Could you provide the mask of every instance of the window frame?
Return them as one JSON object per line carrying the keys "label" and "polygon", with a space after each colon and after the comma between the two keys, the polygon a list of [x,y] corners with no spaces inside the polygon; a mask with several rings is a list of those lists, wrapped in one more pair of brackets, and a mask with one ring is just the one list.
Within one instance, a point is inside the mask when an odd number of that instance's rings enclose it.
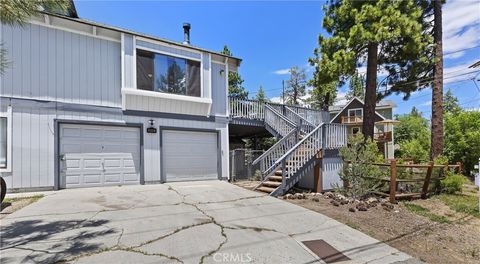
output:
{"label": "window frame", "polygon": [[[354,126],[353,128],[352,126],[351,133],[353,135],[360,134],[362,133],[361,128],[360,126]],[[359,130],[355,133],[354,130],[357,129]]]}
{"label": "window frame", "polygon": [[7,167],[3,168],[0,167],[0,172],[11,172],[12,170],[12,119],[12,111],[11,106],[8,106],[7,111],[8,112],[0,112],[0,117],[8,119],[7,120],[7,132],[6,130],[7,136],[6,157],[7,159],[6,166]]}
{"label": "window frame", "polygon": [[199,53],[201,58],[195,58],[188,56],[158,50],[142,46],[135,45],[134,50],[134,64],[133,71],[135,72],[134,76],[135,80],[135,89],[140,90],[137,86],[137,50],[141,50],[147,52],[153,52],[151,53],[178,58],[188,60],[195,61],[200,63],[200,96],[196,96],[180,94],[162,92],[154,91],[142,90],[143,91],[149,92],[157,94],[165,94],[178,96],[190,98],[204,98],[204,72],[203,53]]}
{"label": "window frame", "polygon": [[[354,113],[359,110],[360,110],[361,114],[359,117],[363,117],[363,108],[351,108],[353,109],[348,109],[348,117],[351,117],[350,112],[354,112]],[[358,115],[352,115],[356,117]]]}

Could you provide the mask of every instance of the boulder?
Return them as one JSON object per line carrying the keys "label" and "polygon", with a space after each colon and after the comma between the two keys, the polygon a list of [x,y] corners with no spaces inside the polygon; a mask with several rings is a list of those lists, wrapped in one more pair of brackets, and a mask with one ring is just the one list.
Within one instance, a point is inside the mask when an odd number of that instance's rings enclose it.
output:
{"label": "boulder", "polygon": [[312,201],[319,202],[320,200],[321,199],[317,196],[314,196],[312,199]]}
{"label": "boulder", "polygon": [[293,199],[292,195],[293,196],[292,194],[285,194],[287,195],[283,196],[283,199]]}
{"label": "boulder", "polygon": [[350,207],[349,210],[351,212],[356,212],[356,209],[354,207]]}

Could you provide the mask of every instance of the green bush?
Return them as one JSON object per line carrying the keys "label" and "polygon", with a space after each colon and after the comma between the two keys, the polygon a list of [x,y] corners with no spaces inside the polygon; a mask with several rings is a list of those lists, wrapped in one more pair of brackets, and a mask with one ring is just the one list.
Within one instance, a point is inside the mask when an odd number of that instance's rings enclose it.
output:
{"label": "green bush", "polygon": [[461,175],[456,174],[452,173],[447,173],[447,175],[445,179],[441,180],[441,183],[442,191],[449,194],[453,194],[462,191],[462,187],[465,180],[465,178]]}
{"label": "green bush", "polygon": [[375,142],[370,139],[364,140],[363,135],[359,135],[349,138],[348,146],[347,146],[339,150],[344,161],[344,165],[340,173],[340,177],[344,184],[341,188],[337,186],[336,190],[347,196],[359,199],[364,197],[372,191],[376,190],[380,183],[379,178],[386,176],[386,172],[381,170],[378,166],[371,164],[379,162],[383,163],[383,158]]}

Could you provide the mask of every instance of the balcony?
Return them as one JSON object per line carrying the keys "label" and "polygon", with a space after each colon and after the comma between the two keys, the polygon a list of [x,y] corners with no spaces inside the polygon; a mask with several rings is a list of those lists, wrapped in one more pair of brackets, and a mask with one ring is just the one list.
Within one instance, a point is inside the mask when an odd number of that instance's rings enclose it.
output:
{"label": "balcony", "polygon": [[388,142],[392,141],[392,132],[390,131],[386,132],[384,132],[374,133],[374,140],[377,142]]}
{"label": "balcony", "polygon": [[344,124],[358,124],[363,122],[363,117],[361,116],[342,116],[341,119],[341,123]]}

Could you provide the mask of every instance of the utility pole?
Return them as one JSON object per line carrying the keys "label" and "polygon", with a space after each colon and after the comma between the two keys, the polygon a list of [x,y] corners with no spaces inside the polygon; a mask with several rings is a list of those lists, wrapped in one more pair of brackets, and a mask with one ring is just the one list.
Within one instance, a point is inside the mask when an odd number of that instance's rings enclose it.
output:
{"label": "utility pole", "polygon": [[285,104],[285,89],[284,80],[282,80],[282,104]]}

